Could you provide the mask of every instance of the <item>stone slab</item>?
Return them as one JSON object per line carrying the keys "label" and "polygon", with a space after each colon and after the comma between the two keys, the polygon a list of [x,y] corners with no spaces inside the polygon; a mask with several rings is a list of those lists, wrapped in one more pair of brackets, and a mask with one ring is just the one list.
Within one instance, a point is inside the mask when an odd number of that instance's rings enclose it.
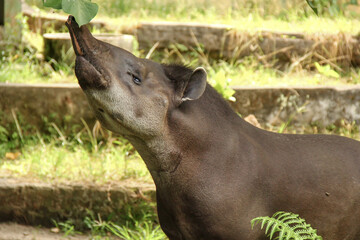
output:
{"label": "stone slab", "polygon": [[89,183],[75,183],[63,184],[30,182],[23,179],[14,179],[0,178],[0,222],[14,222],[31,225],[39,225],[49,227],[54,227],[52,219],[61,222],[67,220],[72,220],[74,224],[80,227],[84,225],[83,221],[86,216],[89,216],[88,211],[92,211],[95,215],[99,214],[103,219],[107,219],[111,214],[113,222],[122,215],[125,205],[130,204],[133,210],[140,201],[155,201],[155,188],[153,184],[147,183],[124,181],[124,182],[102,185],[97,185]]}
{"label": "stone slab", "polygon": [[197,44],[201,44],[205,49],[218,51],[221,47],[220,43],[224,41],[224,38],[229,30],[233,29],[233,27],[228,25],[214,24],[186,23],[164,22],[143,22],[137,27],[136,34],[139,44],[139,48],[151,48],[155,43],[159,42],[158,48],[168,47],[172,43],[179,43],[188,46],[196,47]]}
{"label": "stone slab", "polygon": [[45,127],[43,117],[48,117],[55,113],[57,120],[56,124],[63,126],[69,124],[76,124],[81,123],[81,119],[83,119],[91,125],[95,120],[94,114],[91,111],[84,94],[77,84],[36,84],[32,85],[22,84],[6,84],[0,83],[0,124],[4,125],[10,122],[14,122],[13,112],[23,118],[24,123],[38,127],[40,131]]}

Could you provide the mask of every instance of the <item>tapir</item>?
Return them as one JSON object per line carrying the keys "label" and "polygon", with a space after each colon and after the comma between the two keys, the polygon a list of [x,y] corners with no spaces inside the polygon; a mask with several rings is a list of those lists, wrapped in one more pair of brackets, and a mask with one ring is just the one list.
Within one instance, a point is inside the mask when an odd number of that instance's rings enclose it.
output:
{"label": "tapir", "polygon": [[252,230],[250,222],[253,218],[260,216],[270,216],[280,210],[299,214],[303,218],[326,240],[360,240],[360,142],[348,138],[332,135],[320,135],[282,134],[271,132],[252,126],[236,114],[225,100],[208,84],[206,71],[200,67],[193,69],[180,65],[167,65],[136,57],[132,53],[93,38],[86,26],[79,27],[74,18],[70,16],[66,23],[70,33],[74,50],[76,54],[75,73],[80,86],[87,97],[89,103],[97,118],[104,127],[127,138],[139,153],[144,161],[152,177],[156,187],[158,217],[161,227],[170,240],[253,240],[268,239],[258,225]]}

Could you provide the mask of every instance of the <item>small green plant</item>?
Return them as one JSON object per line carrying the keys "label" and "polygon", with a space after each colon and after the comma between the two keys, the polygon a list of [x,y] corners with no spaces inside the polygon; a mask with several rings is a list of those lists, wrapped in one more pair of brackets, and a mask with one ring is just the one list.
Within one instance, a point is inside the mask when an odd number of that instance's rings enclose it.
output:
{"label": "small green plant", "polygon": [[304,219],[300,218],[298,214],[291,213],[287,212],[280,211],[275,213],[272,217],[264,216],[266,217],[258,217],[251,220],[252,229],[256,224],[261,223],[261,230],[266,226],[265,232],[269,237],[270,239],[289,240],[322,240],[322,237],[317,235],[316,230],[311,227],[310,224],[307,224]]}
{"label": "small green plant", "polygon": [[233,96],[235,92],[230,86],[232,79],[227,77],[226,75],[227,75],[225,71],[221,69],[218,69],[220,70],[216,72],[212,69],[210,70],[212,77],[212,79],[210,79],[210,82],[213,87],[226,99],[230,101],[235,102],[236,100],[234,96]]}
{"label": "small green plant", "polygon": [[64,233],[64,237],[72,236],[73,235],[80,234],[81,232],[75,230],[75,227],[72,221],[69,220],[65,222],[58,222],[54,220],[52,220],[56,228],[60,230]]}
{"label": "small green plant", "polygon": [[336,79],[340,78],[340,75],[328,65],[321,66],[318,62],[315,62],[314,65],[320,74],[321,74],[327,77],[338,78]]}
{"label": "small green plant", "polygon": [[61,9],[66,13],[70,14],[74,16],[79,26],[81,26],[90,22],[96,15],[98,11],[98,6],[96,3],[92,3],[91,0],[43,0],[43,3],[45,7],[50,7],[56,9]]}

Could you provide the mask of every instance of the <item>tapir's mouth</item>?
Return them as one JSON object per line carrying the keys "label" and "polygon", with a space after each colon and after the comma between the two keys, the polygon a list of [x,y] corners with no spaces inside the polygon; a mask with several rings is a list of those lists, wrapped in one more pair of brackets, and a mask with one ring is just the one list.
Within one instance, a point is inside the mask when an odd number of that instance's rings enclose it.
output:
{"label": "tapir's mouth", "polygon": [[99,48],[101,48],[101,43],[91,35],[90,31],[84,26],[79,27],[73,16],[69,16],[65,24],[68,28],[71,36],[72,43],[76,56],[75,73],[79,81],[80,86],[84,90],[88,88],[102,89],[108,87],[109,83],[109,79],[108,75],[104,69],[100,64],[101,60],[97,59],[101,56],[95,56],[94,52],[99,52]]}

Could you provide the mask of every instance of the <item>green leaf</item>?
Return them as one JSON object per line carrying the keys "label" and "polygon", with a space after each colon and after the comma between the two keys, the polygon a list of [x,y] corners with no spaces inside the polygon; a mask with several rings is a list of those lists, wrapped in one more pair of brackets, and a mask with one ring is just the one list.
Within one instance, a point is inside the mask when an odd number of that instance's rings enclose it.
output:
{"label": "green leaf", "polygon": [[310,7],[315,13],[316,14],[318,15],[318,10],[316,6],[314,5],[312,0],[306,0],[306,1]]}
{"label": "green leaf", "polygon": [[0,125],[0,133],[4,134],[8,134],[8,132],[5,128]]}
{"label": "green leaf", "polygon": [[287,240],[305,240],[311,239],[322,240],[322,238],[316,234],[316,230],[311,227],[310,224],[306,224],[305,220],[301,218],[297,214],[289,213],[281,211],[274,214],[271,218],[267,216],[263,217],[258,217],[251,220],[252,227],[254,227],[257,223],[262,222],[261,229],[266,225],[265,233],[270,239]]}
{"label": "green leaf", "polygon": [[315,62],[314,65],[320,74],[324,75],[324,76],[336,78],[340,78],[340,76],[337,72],[332,69],[331,69],[330,65],[321,66],[318,62]]}
{"label": "green leaf", "polygon": [[272,239],[275,233],[279,231],[280,231],[279,225],[276,221],[272,226],[270,234],[270,239]]}
{"label": "green leaf", "polygon": [[46,7],[50,7],[56,9],[62,9],[62,0],[43,0],[43,5]]}
{"label": "green leaf", "polygon": [[98,6],[96,3],[92,3],[88,0],[62,0],[62,7],[64,11],[65,12],[74,16],[76,21],[77,22],[79,26],[81,26],[90,22],[96,15],[98,11]]}

